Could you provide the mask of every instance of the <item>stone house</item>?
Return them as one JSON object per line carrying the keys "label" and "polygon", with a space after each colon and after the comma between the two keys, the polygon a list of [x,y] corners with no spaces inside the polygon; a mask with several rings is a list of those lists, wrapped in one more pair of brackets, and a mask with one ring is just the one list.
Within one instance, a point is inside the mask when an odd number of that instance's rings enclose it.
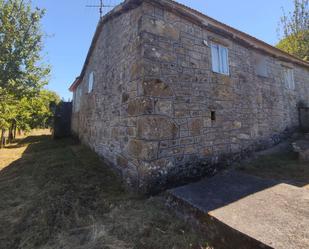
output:
{"label": "stone house", "polygon": [[159,189],[173,183],[215,173],[220,167],[240,158],[245,154],[272,146],[298,127],[298,103],[309,104],[309,64],[242,32],[217,21],[194,10],[170,0],[127,0],[102,18],[98,25],[81,74],[75,81],[70,88],[74,95],[73,102],[72,129],[82,142],[90,147],[120,172],[126,184],[143,193]]}

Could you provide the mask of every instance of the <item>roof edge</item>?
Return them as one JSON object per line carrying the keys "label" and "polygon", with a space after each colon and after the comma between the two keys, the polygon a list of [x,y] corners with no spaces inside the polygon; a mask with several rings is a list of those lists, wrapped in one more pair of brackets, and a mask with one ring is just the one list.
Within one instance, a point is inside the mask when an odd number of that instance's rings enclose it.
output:
{"label": "roof edge", "polygon": [[90,58],[95,46],[100,34],[104,24],[110,20],[116,17],[121,15],[126,12],[135,8],[139,6],[144,0],[127,0],[122,3],[118,5],[112,10],[101,18],[101,19],[98,23],[95,33],[93,38],[83,67],[80,77],[83,78],[86,69],[86,65],[88,64]]}
{"label": "roof edge", "polygon": [[[110,20],[125,13],[130,10],[134,9],[141,5],[144,1],[152,4],[156,4],[188,19],[196,24],[213,32],[218,32],[226,35],[237,42],[245,43],[246,45],[282,60],[285,61],[294,63],[309,69],[309,63],[283,51],[263,41],[214,19],[198,11],[172,0],[125,0],[124,2],[118,5],[112,10],[104,16],[99,21],[89,49],[80,75],[77,82],[79,84],[83,78],[91,56],[104,24]],[[75,84],[76,80],[68,90],[75,90],[77,86]]]}
{"label": "roof edge", "polygon": [[80,77],[77,77],[70,87],[69,90],[69,91],[74,92],[80,83],[81,79]]}
{"label": "roof edge", "polygon": [[299,58],[281,50],[269,44],[250,35],[246,33],[236,29],[212,18],[200,12],[189,7],[179,3],[173,0],[143,0],[147,2],[161,5],[163,7],[167,7],[171,11],[181,15],[189,19],[197,24],[202,27],[207,29],[211,31],[216,31],[213,29],[217,29],[222,31],[232,39],[240,42],[244,42],[248,45],[257,50],[261,50],[266,53],[286,61],[295,63],[302,66],[309,68],[309,63]]}
{"label": "roof edge", "polygon": [[91,44],[88,50],[87,55],[80,74],[73,83],[70,87],[69,89],[71,92],[75,91],[78,86],[81,82],[84,77],[87,65],[88,65],[91,56],[104,24],[110,20],[116,17],[121,15],[126,12],[139,6],[144,0],[125,0],[124,2],[118,5],[100,19],[97,25],[94,35],[92,39]]}

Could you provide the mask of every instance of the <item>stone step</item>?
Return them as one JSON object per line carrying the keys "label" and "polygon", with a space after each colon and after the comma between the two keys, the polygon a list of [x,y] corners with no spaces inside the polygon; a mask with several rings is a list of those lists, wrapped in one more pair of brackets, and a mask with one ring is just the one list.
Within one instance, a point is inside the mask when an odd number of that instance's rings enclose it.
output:
{"label": "stone step", "polygon": [[305,188],[301,188],[284,183],[259,178],[235,171],[227,171],[212,178],[203,180],[197,183],[169,190],[167,193],[168,205],[188,220],[197,224],[205,231],[206,238],[217,248],[245,249],[256,248],[276,248],[280,249],[293,248],[309,248],[309,189]]}

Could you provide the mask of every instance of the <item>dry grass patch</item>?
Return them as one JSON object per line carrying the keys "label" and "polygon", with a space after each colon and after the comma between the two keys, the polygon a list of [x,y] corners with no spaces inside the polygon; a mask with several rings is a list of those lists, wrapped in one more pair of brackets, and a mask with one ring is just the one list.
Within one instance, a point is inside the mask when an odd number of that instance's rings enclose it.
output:
{"label": "dry grass patch", "polygon": [[[119,180],[99,159],[94,153],[68,139],[54,141],[46,135],[28,137],[11,147],[1,151],[0,163],[1,167],[7,166],[0,173],[0,248],[11,249],[19,248],[28,249],[42,248],[107,249],[126,249],[130,248],[143,249],[181,249],[194,248],[201,249],[207,246],[201,232],[194,230],[188,225],[179,219],[165,207],[163,197],[155,197],[148,199],[143,199],[129,194],[124,191]],[[4,159],[7,154],[8,160]]]}
{"label": "dry grass patch", "polygon": [[31,141],[28,142],[28,144],[27,144],[27,140],[22,142],[21,141],[25,139],[25,138],[29,136],[34,136],[49,135],[51,134],[50,130],[46,129],[37,129],[39,130],[34,130],[32,131],[28,134],[22,134],[17,136],[15,141],[11,144],[6,145],[4,149],[0,149],[0,171],[14,161],[20,159]]}

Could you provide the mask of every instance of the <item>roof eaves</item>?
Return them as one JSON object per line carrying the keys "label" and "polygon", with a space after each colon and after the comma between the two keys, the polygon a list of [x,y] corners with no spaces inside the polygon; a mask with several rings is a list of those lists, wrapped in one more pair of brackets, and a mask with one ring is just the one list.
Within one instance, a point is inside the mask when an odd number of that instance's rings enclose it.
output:
{"label": "roof eaves", "polygon": [[112,10],[104,16],[102,18],[99,22],[98,24],[93,38],[83,67],[80,76],[81,80],[83,78],[90,58],[95,47],[97,41],[102,30],[104,24],[110,20],[116,17],[121,15],[126,12],[139,6],[143,1],[144,0],[127,0],[122,3],[118,5]]}
{"label": "roof eaves", "polygon": [[74,92],[80,83],[81,82],[81,78],[79,77],[77,77],[70,87],[69,90],[69,91]]}
{"label": "roof eaves", "polygon": [[246,43],[255,49],[264,51],[266,53],[287,61],[295,63],[305,67],[309,68],[309,63],[301,59],[279,49],[271,45],[248,34],[238,30],[221,22],[214,19],[198,11],[177,2],[173,0],[143,0],[152,3],[156,3],[164,7],[168,7],[170,10],[188,18],[194,21],[201,26],[207,29],[211,29],[214,27],[223,30],[224,32],[228,32],[230,37],[236,40]]}
{"label": "roof eaves", "polygon": [[78,84],[80,83],[84,76],[86,69],[95,46],[101,32],[104,24],[110,20],[126,12],[139,6],[143,2],[148,2],[152,4],[156,4],[160,5],[164,8],[168,8],[170,11],[175,12],[180,15],[190,19],[200,26],[204,27],[209,30],[216,29],[227,33],[230,37],[239,42],[242,42],[255,49],[263,51],[263,52],[274,56],[286,61],[292,62],[305,67],[309,68],[309,63],[283,51],[260,40],[256,38],[225,24],[210,17],[198,11],[177,2],[173,0],[126,0],[117,6],[107,14],[100,20],[98,24],[84,63],[79,79]]}

